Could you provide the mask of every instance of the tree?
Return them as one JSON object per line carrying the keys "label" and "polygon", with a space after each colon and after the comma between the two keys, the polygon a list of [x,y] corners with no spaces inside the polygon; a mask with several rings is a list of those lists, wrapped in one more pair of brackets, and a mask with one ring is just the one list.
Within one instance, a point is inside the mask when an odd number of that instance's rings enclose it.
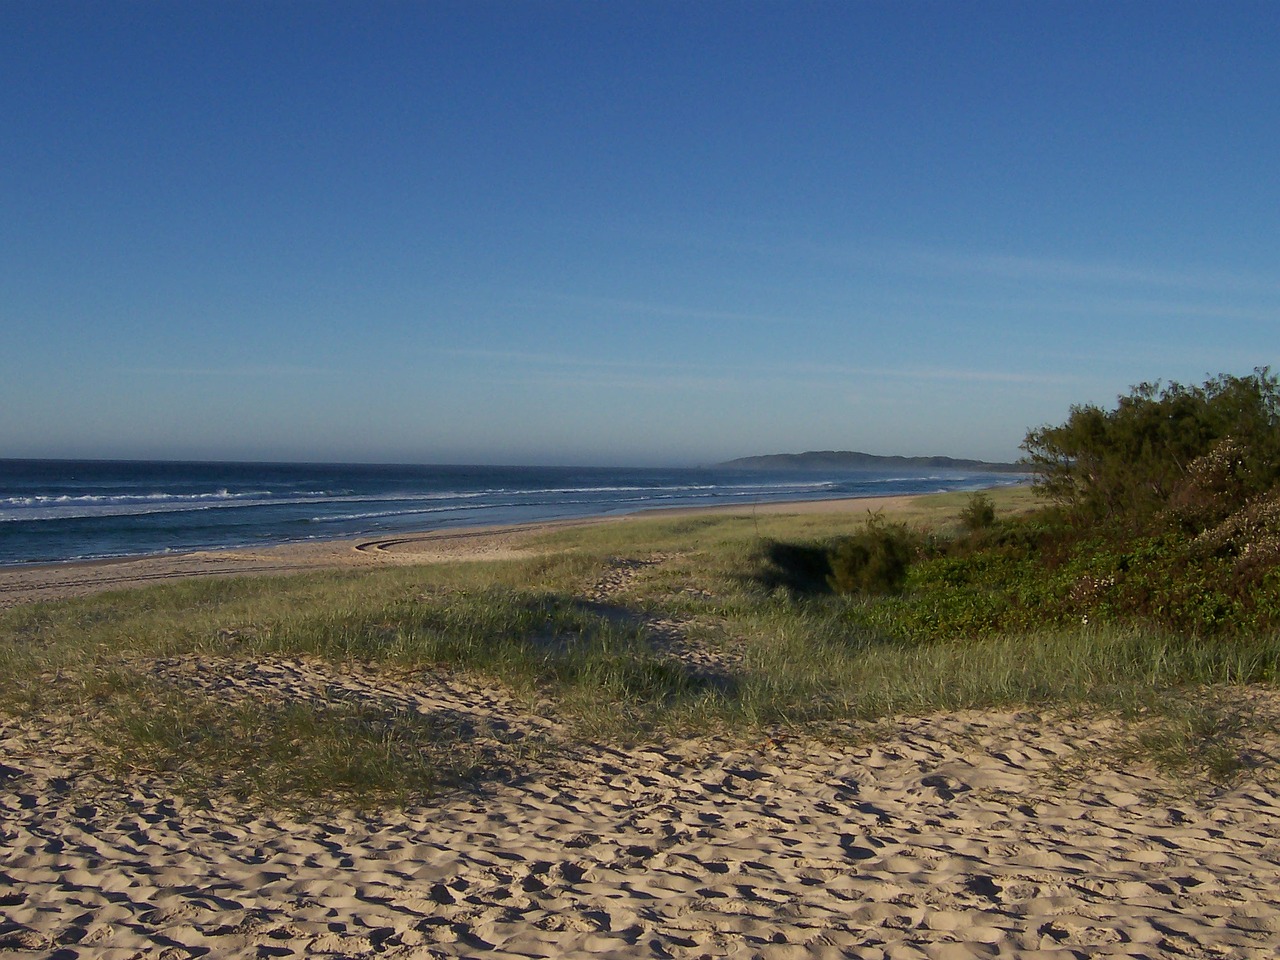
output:
{"label": "tree", "polygon": [[1040,492],[1064,507],[1075,520],[1117,523],[1129,529],[1146,529],[1167,521],[1169,502],[1195,481],[1193,467],[1215,451],[1230,448],[1235,466],[1234,503],[1222,506],[1237,508],[1250,498],[1274,487],[1280,478],[1280,381],[1264,366],[1247,376],[1218,375],[1198,387],[1143,382],[1108,411],[1094,405],[1074,405],[1065,424],[1028,431],[1023,446]]}

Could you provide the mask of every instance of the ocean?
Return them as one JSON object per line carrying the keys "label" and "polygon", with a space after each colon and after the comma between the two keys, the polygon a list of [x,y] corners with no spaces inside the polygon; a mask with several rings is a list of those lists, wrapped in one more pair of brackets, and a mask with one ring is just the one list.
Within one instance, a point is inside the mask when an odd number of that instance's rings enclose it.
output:
{"label": "ocean", "polygon": [[738,505],[781,501],[904,494],[973,489],[1022,482],[1021,475],[972,471],[863,470],[797,474],[719,469],[674,469],[153,462],[35,460],[0,460],[0,565],[61,562],[468,527],[624,514],[657,508]]}

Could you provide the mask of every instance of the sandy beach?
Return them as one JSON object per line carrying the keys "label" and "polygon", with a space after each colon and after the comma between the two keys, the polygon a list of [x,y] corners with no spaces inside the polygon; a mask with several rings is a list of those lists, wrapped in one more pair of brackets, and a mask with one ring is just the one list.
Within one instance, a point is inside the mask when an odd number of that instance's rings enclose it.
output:
{"label": "sandy beach", "polygon": [[482,527],[344,540],[320,541],[256,548],[170,554],[112,560],[0,567],[0,608],[25,602],[60,599],[198,576],[280,575],[318,570],[472,560],[495,560],[530,554],[528,541],[552,529],[598,523],[624,523],[638,518],[721,513],[765,515],[879,511],[889,514],[904,507],[914,498],[898,496],[794,502],[707,508],[647,511],[622,517],[579,519],[504,527]]}
{"label": "sandy beach", "polygon": [[[102,780],[73,733],[5,725],[1,730],[0,954],[25,957],[632,957],[1087,958],[1275,957],[1280,945],[1280,794],[1253,784],[1193,799],[1149,769],[1074,775],[1064,769],[1081,751],[1106,747],[1108,727],[1027,713],[960,713],[889,724],[863,746],[821,745],[782,737],[751,745],[696,741],[654,748],[592,747],[552,768],[406,811],[377,815],[329,812],[304,817],[249,814],[223,800],[208,806],[177,802],[155,783],[112,784]],[[191,684],[217,678],[234,689],[270,687],[281,697],[370,693],[360,674],[327,675],[314,663],[273,661],[256,663],[159,663],[156,668]],[[482,711],[519,729],[538,725],[500,694],[424,678],[393,692],[425,708]],[[1257,744],[1273,764],[1278,744]]]}
{"label": "sandy beach", "polygon": [[[1108,721],[1024,709],[891,720],[823,743],[777,731],[747,743],[709,738],[646,745],[573,743],[546,763],[400,811],[362,813],[321,808],[305,815],[250,811],[223,797],[206,803],[176,798],[159,776],[107,777],[77,722],[0,721],[0,955],[30,958],[344,957],[963,958],[1274,958],[1280,949],[1280,786],[1264,774],[1221,789],[1172,781],[1152,767],[1100,762],[1120,734]],[[406,710],[474,717],[516,739],[560,736],[558,725],[503,693],[430,672],[399,677],[299,658],[160,658],[148,667],[158,681],[218,697],[395,702]],[[334,567],[521,555],[538,526],[4,571],[0,587],[9,605],[196,575],[267,574]],[[1280,703],[1272,689],[1244,691],[1275,732]],[[1280,759],[1280,735],[1249,745],[1263,772]],[[606,598],[616,583],[602,580],[592,599]],[[851,509],[831,500],[800,509]]]}

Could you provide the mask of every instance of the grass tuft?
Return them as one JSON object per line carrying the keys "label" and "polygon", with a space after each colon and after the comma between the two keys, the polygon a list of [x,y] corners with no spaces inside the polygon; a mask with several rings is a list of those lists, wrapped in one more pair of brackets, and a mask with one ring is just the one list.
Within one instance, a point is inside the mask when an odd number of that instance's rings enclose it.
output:
{"label": "grass tuft", "polygon": [[114,747],[107,758],[119,774],[163,774],[181,790],[202,795],[227,794],[241,801],[268,799],[274,807],[339,802],[365,806],[403,803],[491,775],[513,761],[492,731],[476,731],[467,719],[447,714],[424,716],[366,704],[333,704],[270,702],[253,699],[229,705],[153,688],[145,696],[118,701],[99,721],[99,734]]}
{"label": "grass tuft", "polygon": [[1167,699],[1160,702],[1136,723],[1134,732],[1118,753],[1121,762],[1152,761],[1165,770],[1185,777],[1202,778],[1214,784],[1230,784],[1255,765],[1257,761],[1249,748],[1248,734],[1257,722],[1251,711],[1240,703],[1226,701],[1219,690],[1218,696],[1203,693],[1180,700]]}

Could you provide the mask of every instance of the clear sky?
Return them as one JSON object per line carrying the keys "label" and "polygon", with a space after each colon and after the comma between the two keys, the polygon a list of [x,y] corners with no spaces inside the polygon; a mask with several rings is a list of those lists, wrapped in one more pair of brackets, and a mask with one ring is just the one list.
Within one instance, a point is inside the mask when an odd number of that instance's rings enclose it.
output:
{"label": "clear sky", "polygon": [[1142,380],[1195,382],[1280,361],[1280,2],[1251,2],[655,0],[454,2],[0,0],[0,456],[677,465],[812,448],[1013,460],[1028,427],[1064,421],[1072,402],[1108,403]]}

